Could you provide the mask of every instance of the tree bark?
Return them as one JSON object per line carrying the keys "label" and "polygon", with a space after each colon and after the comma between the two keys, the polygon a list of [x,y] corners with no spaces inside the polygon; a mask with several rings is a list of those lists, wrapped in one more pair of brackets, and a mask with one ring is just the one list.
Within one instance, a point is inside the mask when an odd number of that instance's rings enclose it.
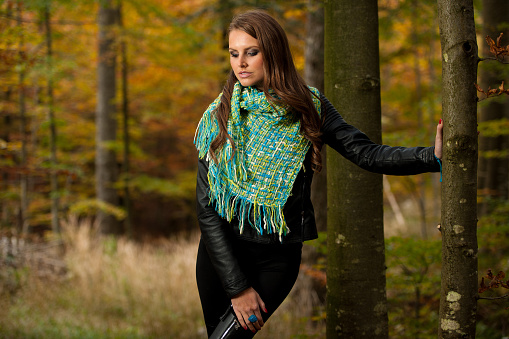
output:
{"label": "tree bark", "polygon": [[[116,38],[113,29],[117,21],[117,11],[112,4],[112,0],[100,0],[98,16],[99,30],[98,38],[99,42],[97,75],[98,80],[96,121],[96,192],[98,200],[117,207],[119,203],[118,194],[114,186],[118,176],[116,153],[111,144],[116,141],[117,120],[116,115],[116,56],[117,52],[115,48]],[[114,216],[100,209],[97,216],[101,232],[107,234],[120,234],[120,225]]]}
{"label": "tree bark", "polygon": [[[492,157],[488,158],[483,156],[483,152],[490,151],[501,151],[508,148],[509,144],[509,138],[505,136],[488,137],[481,134],[479,137],[479,147],[480,153],[479,162],[478,187],[481,194],[481,202],[478,210],[480,216],[489,214],[492,203],[491,199],[508,199],[508,189],[509,165],[507,157]],[[509,1],[503,0],[483,0],[482,19],[483,17],[483,28],[482,33],[483,37],[489,36],[494,40],[498,37],[500,33],[506,31],[506,27],[509,22],[508,16],[509,12]],[[480,70],[480,87],[486,89],[489,87],[494,88],[500,85],[504,80],[503,65],[497,62],[492,61],[481,64]],[[503,101],[490,99],[486,101],[480,110],[480,122],[509,118],[509,102],[507,99]],[[489,52],[489,46],[484,42],[482,44],[482,56],[491,56]]]}
{"label": "tree bark", "polygon": [[[221,34],[220,46],[222,50],[227,51],[229,47],[229,38],[227,34],[229,27],[229,25],[232,20],[234,15],[233,13],[235,6],[234,0],[223,0],[217,2],[216,7],[216,11],[218,15],[218,28]],[[229,63],[225,61],[223,57],[220,61],[223,65],[223,73],[225,74],[225,78],[230,73],[231,67]],[[219,83],[219,90],[222,91],[224,84],[224,80]]]}
{"label": "tree bark", "polygon": [[[20,162],[20,166],[26,169],[27,165],[27,127],[26,106],[25,83],[25,68],[26,66],[24,48],[24,37],[21,24],[22,14],[22,1],[17,1],[17,26],[19,30],[19,38],[18,51],[20,68],[18,82],[19,104],[20,126],[21,147]],[[26,171],[20,174],[20,213],[21,233],[25,235],[29,233],[28,204],[28,172]]]}
{"label": "tree bark", "polygon": [[[5,105],[0,105],[0,119],[2,120],[1,125],[3,128],[0,129],[0,143],[9,143],[11,139],[10,134],[13,130],[13,115],[9,108]],[[11,215],[12,211],[12,207],[7,200],[3,200],[1,206],[1,216],[0,225],[8,225],[12,224]],[[9,191],[9,173],[6,171],[2,171],[0,181],[0,191]],[[12,86],[3,86],[1,90],[2,97],[1,98],[2,102],[10,102],[12,93]],[[7,3],[6,15],[11,17],[13,9],[13,4]],[[9,27],[9,24],[5,24],[4,27]]]}
{"label": "tree bark", "polygon": [[44,21],[46,33],[47,61],[48,74],[47,91],[47,101],[48,117],[50,128],[50,151],[51,171],[50,175],[51,195],[51,219],[52,231],[57,234],[60,233],[59,214],[59,193],[58,189],[57,160],[57,134],[54,110],[53,77],[53,62],[52,39],[50,16],[50,3],[49,1],[45,4],[44,11]]}
{"label": "tree bark", "polygon": [[[327,157],[328,204],[327,241],[328,250],[327,265],[327,338],[388,338],[388,320],[386,295],[382,176],[365,171],[347,161],[334,152],[328,152]],[[325,93],[346,120],[361,129],[375,142],[381,142],[381,111],[378,30],[378,9],[376,0],[343,0],[325,2]]]}
{"label": "tree bark", "polygon": [[[321,0],[308,0],[308,9],[306,33],[306,45],[304,53],[305,60],[304,77],[307,84],[317,88],[320,92],[324,93],[324,8]],[[319,231],[326,231],[327,219],[327,186],[326,147],[324,146],[322,150],[322,172],[314,174],[311,190],[311,196],[315,212],[315,220]]]}
{"label": "tree bark", "polygon": [[477,222],[476,202],[477,176],[477,96],[475,87],[477,72],[478,55],[474,17],[473,0],[438,0],[438,9],[442,54],[442,79],[444,131],[442,202],[442,271],[439,334],[439,338],[475,338],[477,304],[477,238],[476,234]]}
{"label": "tree bark", "polygon": [[[128,84],[128,70],[127,47],[127,43],[124,35],[122,38],[120,45],[121,57],[121,82],[122,104],[123,151],[123,160],[122,164],[123,180],[123,185],[124,189],[123,196],[123,205],[126,212],[126,217],[124,221],[124,227],[129,237],[132,238],[134,233],[132,222],[129,183],[130,177],[129,173],[130,167],[130,144],[129,121],[129,107]],[[123,29],[122,1],[120,0],[118,7],[118,18],[119,26]]]}

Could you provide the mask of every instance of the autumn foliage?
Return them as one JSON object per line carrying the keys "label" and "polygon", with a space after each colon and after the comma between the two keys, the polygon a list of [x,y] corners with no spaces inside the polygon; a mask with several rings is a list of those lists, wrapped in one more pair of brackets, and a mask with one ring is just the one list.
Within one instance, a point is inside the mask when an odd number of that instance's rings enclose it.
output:
{"label": "autumn foliage", "polygon": [[501,85],[497,88],[491,89],[491,87],[486,91],[485,91],[477,84],[475,84],[476,87],[478,92],[480,92],[486,95],[487,98],[492,96],[496,96],[504,94],[509,95],[509,89],[505,89],[504,86],[504,81],[502,81]]}
{"label": "autumn foliage", "polygon": [[501,41],[503,34],[504,33],[500,33],[499,37],[496,40],[496,44],[495,42],[490,36],[486,36],[486,41],[488,44],[490,48],[490,53],[494,54],[497,59],[503,60],[505,56],[509,56],[509,45],[505,46],[501,46]]}
{"label": "autumn foliage", "polygon": [[[490,53],[494,55],[496,60],[503,62],[504,58],[509,55],[509,45],[505,46],[501,46],[501,40],[503,36],[503,33],[500,33],[499,37],[496,39],[496,43],[490,36],[486,36],[486,41],[490,48]],[[493,88],[489,87],[488,90],[483,90],[478,84],[474,84],[478,92],[483,93],[485,96],[487,98],[504,94],[509,95],[509,89],[504,89],[504,80],[498,88]]]}
{"label": "autumn foliage", "polygon": [[496,276],[493,273],[491,269],[489,269],[486,275],[482,277],[478,293],[482,293],[488,290],[501,287],[508,289],[509,289],[509,280],[508,280],[504,282],[503,280],[506,276],[504,272],[503,271],[499,271]]}

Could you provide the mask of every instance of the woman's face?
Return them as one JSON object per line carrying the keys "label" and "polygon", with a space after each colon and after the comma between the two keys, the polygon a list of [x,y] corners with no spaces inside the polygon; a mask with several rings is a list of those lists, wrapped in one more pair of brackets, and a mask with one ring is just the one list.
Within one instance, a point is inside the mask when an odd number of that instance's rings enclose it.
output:
{"label": "woman's face", "polygon": [[237,78],[243,87],[251,86],[262,87],[264,78],[263,59],[257,40],[250,35],[240,30],[231,30],[229,37],[229,42],[230,64]]}

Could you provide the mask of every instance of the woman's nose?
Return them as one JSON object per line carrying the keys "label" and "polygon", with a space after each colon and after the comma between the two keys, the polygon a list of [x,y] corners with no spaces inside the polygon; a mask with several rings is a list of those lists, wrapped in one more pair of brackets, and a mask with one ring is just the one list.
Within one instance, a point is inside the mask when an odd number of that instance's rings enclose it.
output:
{"label": "woman's nose", "polygon": [[239,57],[239,66],[243,68],[245,68],[247,65],[247,63],[244,56],[240,56],[242,57]]}

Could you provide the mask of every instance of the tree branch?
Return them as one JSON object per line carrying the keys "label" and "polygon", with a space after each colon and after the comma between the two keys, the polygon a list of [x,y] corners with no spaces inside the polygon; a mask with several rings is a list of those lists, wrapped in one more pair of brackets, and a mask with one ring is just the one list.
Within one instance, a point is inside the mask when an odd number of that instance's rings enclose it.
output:
{"label": "tree branch", "polygon": [[493,300],[509,298],[509,294],[506,294],[506,295],[498,297],[485,297],[477,296],[478,300],[482,299],[487,300]]}
{"label": "tree branch", "polygon": [[486,57],[484,58],[478,58],[478,62],[490,60],[495,60],[503,64],[509,64],[509,62],[503,61],[505,60],[500,60],[499,58],[493,57]]}

